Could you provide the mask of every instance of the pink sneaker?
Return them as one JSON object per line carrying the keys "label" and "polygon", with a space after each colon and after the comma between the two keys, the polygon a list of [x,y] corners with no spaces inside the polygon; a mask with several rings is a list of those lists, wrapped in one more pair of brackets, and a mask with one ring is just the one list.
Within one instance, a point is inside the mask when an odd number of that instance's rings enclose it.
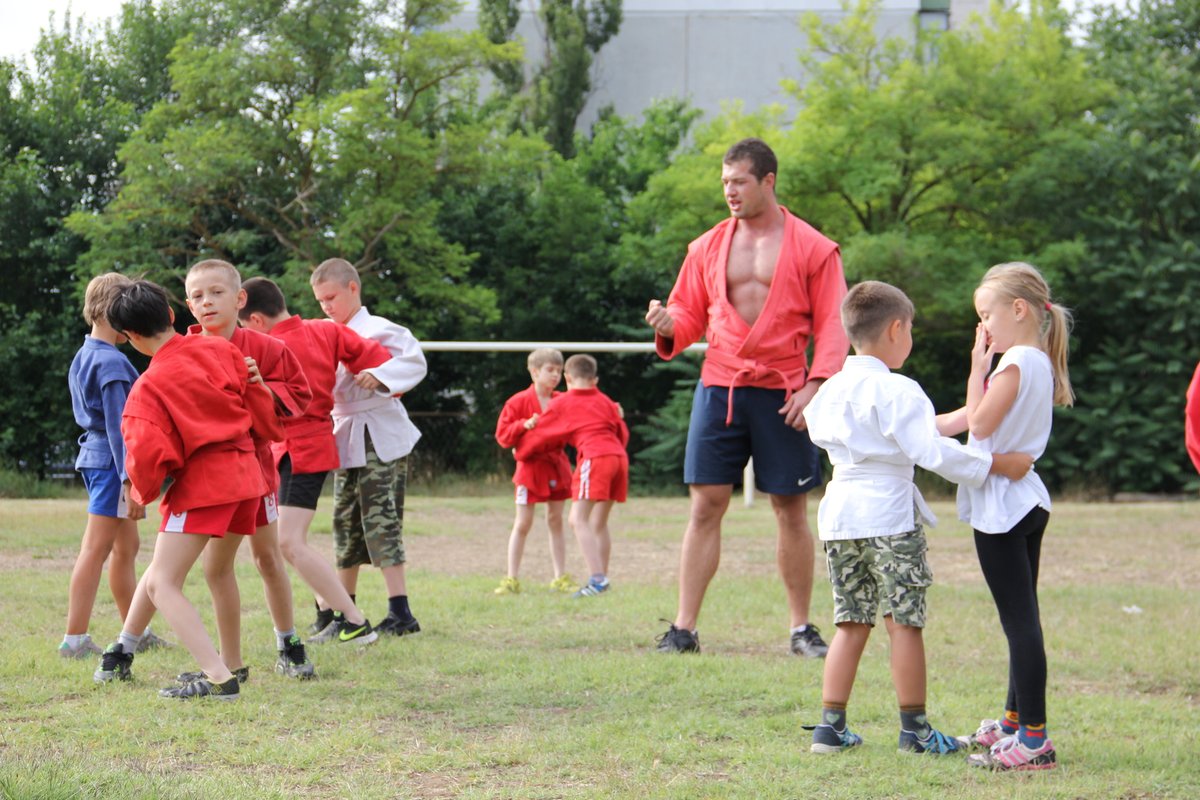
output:
{"label": "pink sneaker", "polygon": [[968,763],[972,766],[987,768],[999,771],[1022,771],[1051,769],[1056,767],[1056,756],[1052,742],[1048,739],[1038,749],[1032,749],[1022,744],[1017,736],[1009,736],[996,743],[985,753],[975,754],[968,757]]}
{"label": "pink sneaker", "polygon": [[1006,732],[1001,725],[999,720],[985,720],[981,721],[979,728],[973,734],[955,737],[960,746],[968,749],[981,748],[991,748],[994,744],[1016,734]]}

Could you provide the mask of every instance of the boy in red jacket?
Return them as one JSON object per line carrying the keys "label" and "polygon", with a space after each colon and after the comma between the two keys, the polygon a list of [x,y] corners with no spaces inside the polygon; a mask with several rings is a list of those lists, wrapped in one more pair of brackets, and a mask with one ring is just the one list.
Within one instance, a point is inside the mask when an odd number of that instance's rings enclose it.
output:
{"label": "boy in red jacket", "polygon": [[[239,683],[216,651],[197,612],[181,589],[188,573],[210,539],[232,533],[253,534],[256,515],[267,485],[255,453],[252,435],[278,441],[285,435],[275,415],[274,398],[258,378],[251,378],[242,354],[229,341],[216,337],[182,337],[173,328],[174,315],[163,287],[139,280],[120,292],[107,312],[113,328],[124,334],[135,349],[152,358],[149,368],[133,386],[124,409],[122,427],[132,497],[144,506],[156,497],[168,475],[174,479],[160,506],[162,519],[151,563],[141,579],[142,589],[198,663],[203,675],[195,681],[161,690],[159,695],[183,699],[202,697],[230,700],[239,697]],[[111,666],[117,677],[127,679],[133,655],[119,640],[105,652],[102,666]]]}
{"label": "boy in red jacket", "polygon": [[[499,595],[519,593],[520,589],[518,575],[526,540],[534,521],[534,504],[545,503],[547,524],[555,578],[550,585],[551,590],[574,593],[578,588],[565,572],[565,549],[563,533],[563,513],[565,502],[571,495],[571,468],[565,454],[560,448],[517,462],[514,474],[516,514],[508,546],[508,573],[494,592]],[[539,348],[528,356],[527,365],[532,382],[528,388],[511,396],[504,404],[497,423],[495,437],[498,444],[507,449],[514,449],[525,433],[534,427],[537,419],[548,407],[552,399],[561,395],[556,389],[562,379],[563,356],[557,349]]]}
{"label": "boy in red jacket", "polygon": [[607,576],[611,544],[608,520],[614,502],[624,502],[627,496],[628,478],[628,458],[625,448],[630,436],[619,405],[597,389],[597,363],[590,355],[577,354],[566,360],[565,369],[568,392],[552,401],[545,413],[532,420],[533,427],[521,438],[516,451],[518,461],[569,444],[577,451],[577,464],[572,483],[571,523],[591,574],[588,583],[572,596],[578,598],[596,596],[610,587]]}

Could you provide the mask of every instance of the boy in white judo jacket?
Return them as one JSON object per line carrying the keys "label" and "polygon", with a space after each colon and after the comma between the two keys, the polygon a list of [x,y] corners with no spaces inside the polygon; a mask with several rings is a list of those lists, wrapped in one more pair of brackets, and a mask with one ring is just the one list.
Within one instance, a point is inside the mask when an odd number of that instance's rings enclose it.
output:
{"label": "boy in white judo jacket", "polygon": [[333,522],[337,565],[342,582],[350,596],[355,598],[359,566],[372,563],[381,569],[389,597],[388,615],[375,629],[380,633],[400,636],[421,631],[410,609],[405,574],[406,558],[402,535],[403,512],[408,456],[421,434],[410,420],[400,399],[424,378],[428,368],[419,344],[408,329],[382,317],[369,314],[361,302],[359,274],[353,265],[342,259],[329,259],[317,267],[311,279],[314,294],[327,318],[385,346],[393,359],[356,377],[340,366],[334,390],[333,421],[341,465],[335,476],[335,506]]}
{"label": "boy in white judo jacket", "polygon": [[926,668],[922,633],[926,619],[926,590],[933,578],[927,562],[923,524],[936,525],[936,520],[912,481],[915,464],[955,482],[980,487],[989,471],[1017,479],[1030,469],[1032,457],[1022,454],[989,454],[940,435],[932,404],[916,382],[889,370],[900,368],[912,350],[913,304],[901,290],[884,283],[869,281],[854,286],[843,301],[841,319],[855,352],[838,373],[824,383],[804,412],[811,441],[827,451],[834,471],[818,510],[818,530],[825,547],[834,597],[836,631],[824,666],[822,723],[813,727],[812,753],[835,753],[861,744],[862,739],[847,728],[846,709],[857,668],[881,604],[891,644],[891,669],[900,709],[900,750],[936,754],[957,753],[960,744],[930,726],[926,716]]}

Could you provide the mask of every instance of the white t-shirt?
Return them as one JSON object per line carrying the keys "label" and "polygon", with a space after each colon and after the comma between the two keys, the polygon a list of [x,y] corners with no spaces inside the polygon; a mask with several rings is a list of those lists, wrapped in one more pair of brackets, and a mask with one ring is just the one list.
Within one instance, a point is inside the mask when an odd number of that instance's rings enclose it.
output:
{"label": "white t-shirt", "polygon": [[[1019,369],[1020,383],[1013,405],[990,437],[978,439],[972,434],[968,439],[969,444],[992,453],[1021,452],[1039,458],[1045,451],[1052,425],[1054,384],[1052,364],[1046,353],[1039,348],[1027,346],[1016,346],[1005,352],[992,375],[997,375],[1012,365]],[[957,495],[958,516],[976,530],[987,533],[1007,533],[1033,508],[1040,506],[1050,512],[1051,504],[1049,494],[1039,476],[1031,469],[1023,479],[1015,482],[1000,475],[989,475],[981,488],[959,487]]]}
{"label": "white t-shirt", "polygon": [[981,486],[991,466],[991,455],[938,434],[932,403],[914,380],[891,372],[881,360],[870,356],[848,356],[841,371],[825,381],[803,413],[812,442],[826,450],[834,469],[818,510],[818,527],[821,540],[840,540],[896,535],[914,530],[914,506],[928,526],[937,522],[913,482],[914,464],[957,482]]}

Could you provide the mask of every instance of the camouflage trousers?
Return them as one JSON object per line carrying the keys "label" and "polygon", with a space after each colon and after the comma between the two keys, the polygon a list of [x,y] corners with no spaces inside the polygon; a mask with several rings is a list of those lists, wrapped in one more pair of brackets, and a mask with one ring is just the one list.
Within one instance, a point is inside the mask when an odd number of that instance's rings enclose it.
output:
{"label": "camouflage trousers", "polygon": [[926,558],[927,548],[923,527],[918,520],[915,530],[899,535],[858,539],[826,541],[824,545],[835,604],[835,624],[847,622],[875,625],[877,608],[882,604],[884,616],[891,615],[896,623],[918,628],[926,627],[926,589],[932,582],[932,573]]}
{"label": "camouflage trousers", "polygon": [[333,534],[337,567],[341,569],[368,564],[381,568],[405,563],[406,559],[403,538],[403,514],[408,460],[404,457],[386,463],[379,460],[368,438],[366,442],[367,460],[366,466],[336,471],[334,484],[335,504],[333,519]]}

